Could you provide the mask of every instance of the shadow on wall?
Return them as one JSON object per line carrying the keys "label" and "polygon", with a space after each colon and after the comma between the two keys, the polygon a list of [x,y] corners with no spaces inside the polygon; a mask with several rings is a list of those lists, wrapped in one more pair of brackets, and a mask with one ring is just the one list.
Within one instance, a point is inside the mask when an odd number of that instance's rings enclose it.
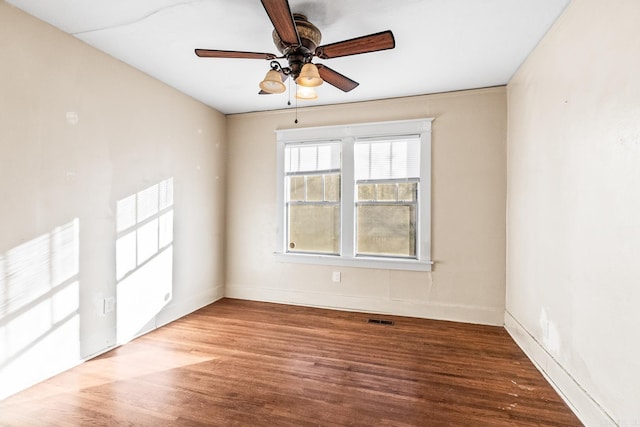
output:
{"label": "shadow on wall", "polygon": [[69,366],[70,361],[76,361],[80,356],[80,326],[79,239],[79,218],[75,219],[0,255],[0,400],[16,390],[24,388]]}
{"label": "shadow on wall", "polygon": [[118,345],[127,342],[139,334],[155,327],[155,317],[170,301],[172,296],[173,246],[173,177],[117,201],[116,273],[117,285],[117,339]]}

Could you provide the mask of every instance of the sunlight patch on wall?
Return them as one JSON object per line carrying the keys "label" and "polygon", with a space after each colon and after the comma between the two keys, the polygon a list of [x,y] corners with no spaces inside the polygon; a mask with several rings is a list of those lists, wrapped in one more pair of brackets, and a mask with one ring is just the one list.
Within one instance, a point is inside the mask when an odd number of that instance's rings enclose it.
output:
{"label": "sunlight patch on wall", "polygon": [[165,305],[172,299],[173,239],[173,177],[117,201],[116,277],[117,281],[117,340],[120,344],[128,341],[143,331]]}
{"label": "sunlight patch on wall", "polygon": [[0,254],[0,399],[14,392],[59,372],[74,363],[80,356],[79,275],[79,218],[10,250],[4,254]]}

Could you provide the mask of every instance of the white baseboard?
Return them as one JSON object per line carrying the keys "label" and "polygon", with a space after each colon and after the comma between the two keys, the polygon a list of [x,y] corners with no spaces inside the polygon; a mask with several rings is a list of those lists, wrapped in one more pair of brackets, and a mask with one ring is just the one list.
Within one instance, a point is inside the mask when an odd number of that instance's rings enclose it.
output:
{"label": "white baseboard", "polygon": [[220,286],[207,290],[184,300],[174,303],[173,302],[166,306],[156,317],[156,328],[163,326],[189,314],[201,308],[219,300],[224,297],[224,288]]}
{"label": "white baseboard", "polygon": [[227,286],[225,296],[231,298],[315,307],[348,311],[355,311],[440,320],[499,326],[503,326],[504,316],[504,308],[427,303],[419,303],[403,300],[343,295],[317,292],[299,292],[290,290],[256,287]]}
{"label": "white baseboard", "polygon": [[514,318],[509,312],[505,310],[504,322],[505,328],[514,340],[545,378],[563,399],[585,426],[617,426],[615,422],[589,394],[564,368],[557,360],[553,358],[525,327]]}

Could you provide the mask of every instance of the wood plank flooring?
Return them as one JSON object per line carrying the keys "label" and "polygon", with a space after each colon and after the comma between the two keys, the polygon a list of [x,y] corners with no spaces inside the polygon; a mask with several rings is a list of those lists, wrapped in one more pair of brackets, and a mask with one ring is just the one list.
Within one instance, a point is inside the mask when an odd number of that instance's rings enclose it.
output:
{"label": "wood plank flooring", "polygon": [[[124,425],[159,426],[540,426],[577,426],[582,425],[512,340],[503,328],[391,316],[383,316],[227,299],[223,299],[188,316],[62,374],[0,402],[0,426],[101,426]],[[370,317],[392,320],[393,326],[367,323]]]}

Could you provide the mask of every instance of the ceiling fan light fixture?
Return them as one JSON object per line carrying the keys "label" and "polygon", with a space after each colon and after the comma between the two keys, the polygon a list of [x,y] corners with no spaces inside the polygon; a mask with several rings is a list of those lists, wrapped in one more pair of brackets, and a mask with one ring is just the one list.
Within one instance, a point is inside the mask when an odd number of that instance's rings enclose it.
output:
{"label": "ceiling fan light fixture", "polygon": [[286,88],[282,81],[282,78],[279,72],[275,70],[270,70],[266,75],[263,81],[261,81],[259,85],[262,90],[268,93],[274,94],[283,93],[286,89]]}
{"label": "ceiling fan light fixture", "polygon": [[306,87],[316,87],[322,85],[323,81],[319,74],[318,68],[314,64],[310,63],[304,64],[296,81],[298,85]]}
{"label": "ceiling fan light fixture", "polygon": [[316,91],[314,87],[300,86],[299,84],[296,91],[296,97],[297,99],[306,100],[314,100],[318,98],[318,96]]}
{"label": "ceiling fan light fixture", "polygon": [[[273,40],[282,57],[271,53],[212,49],[195,49],[195,53],[198,57],[211,58],[260,59],[271,61],[271,70],[261,83],[259,95],[283,93],[287,89],[283,83],[289,78],[288,87],[293,79],[298,87],[295,99],[317,99],[316,91],[308,91],[303,88],[312,89],[321,85],[326,81],[330,85],[346,93],[356,88],[358,83],[322,64],[313,65],[312,61],[314,57],[324,60],[381,51],[395,48],[395,39],[391,30],[384,31],[328,44],[320,45],[322,37],[321,31],[302,14],[291,12],[290,0],[260,0],[273,27]],[[286,60],[287,65],[283,67],[278,60]]]}

